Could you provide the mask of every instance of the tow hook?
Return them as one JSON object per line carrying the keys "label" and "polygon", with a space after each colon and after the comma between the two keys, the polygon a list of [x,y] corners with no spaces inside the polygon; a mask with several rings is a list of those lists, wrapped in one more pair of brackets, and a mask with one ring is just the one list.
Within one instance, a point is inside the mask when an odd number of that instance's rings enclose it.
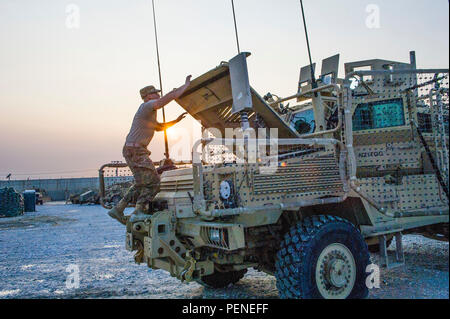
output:
{"label": "tow hook", "polygon": [[193,272],[195,271],[196,265],[196,261],[193,256],[192,258],[191,251],[188,251],[186,254],[185,263],[184,267],[181,273],[181,280],[182,282],[186,281],[188,283],[192,281],[193,277]]}

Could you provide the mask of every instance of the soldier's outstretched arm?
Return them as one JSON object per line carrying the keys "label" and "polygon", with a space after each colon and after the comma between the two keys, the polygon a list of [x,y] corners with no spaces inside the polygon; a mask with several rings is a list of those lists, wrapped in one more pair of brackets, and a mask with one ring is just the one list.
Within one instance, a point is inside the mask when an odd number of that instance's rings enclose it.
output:
{"label": "soldier's outstretched arm", "polygon": [[191,75],[190,75],[186,77],[186,81],[184,85],[178,88],[173,90],[162,97],[153,104],[154,109],[156,110],[161,108],[182,95],[186,90],[189,86],[191,82]]}
{"label": "soldier's outstretched arm", "polygon": [[158,122],[155,130],[159,132],[169,128],[181,121],[181,120],[185,118],[185,117],[188,113],[186,111],[185,113],[181,114],[176,120],[164,123],[160,123]]}

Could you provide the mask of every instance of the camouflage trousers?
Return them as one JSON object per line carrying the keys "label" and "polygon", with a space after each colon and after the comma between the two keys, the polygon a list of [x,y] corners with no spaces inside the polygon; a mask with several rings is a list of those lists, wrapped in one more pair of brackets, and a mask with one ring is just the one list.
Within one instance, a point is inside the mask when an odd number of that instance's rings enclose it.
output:
{"label": "camouflage trousers", "polygon": [[134,176],[135,182],[128,190],[123,198],[129,203],[133,198],[137,198],[136,204],[140,204],[145,205],[153,200],[153,199],[160,190],[160,178],[152,162],[149,157],[150,153],[145,147],[134,147],[124,146],[123,151],[123,155],[128,165]]}

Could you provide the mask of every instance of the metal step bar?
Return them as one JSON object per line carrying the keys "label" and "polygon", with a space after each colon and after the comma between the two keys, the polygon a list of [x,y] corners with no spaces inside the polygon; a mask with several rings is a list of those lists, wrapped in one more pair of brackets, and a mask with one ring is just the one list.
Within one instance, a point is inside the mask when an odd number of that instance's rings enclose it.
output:
{"label": "metal step bar", "polygon": [[386,235],[379,236],[380,253],[381,261],[381,266],[390,269],[406,265],[405,264],[405,260],[402,242],[402,232],[398,232],[394,234],[396,243],[395,260],[396,261],[390,262],[386,244]]}

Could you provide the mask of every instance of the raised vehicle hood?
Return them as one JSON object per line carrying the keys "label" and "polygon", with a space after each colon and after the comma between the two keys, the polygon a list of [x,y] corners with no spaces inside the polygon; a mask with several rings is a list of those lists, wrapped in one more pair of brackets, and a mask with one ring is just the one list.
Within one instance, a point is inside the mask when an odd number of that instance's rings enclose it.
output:
{"label": "raised vehicle hood", "polygon": [[[221,65],[193,80],[186,91],[176,102],[181,106],[192,116],[202,124],[206,128],[216,128],[220,130],[223,138],[225,136],[225,128],[236,128],[240,127],[240,114],[232,114],[232,106],[233,102],[232,97],[231,84],[229,68],[227,63],[222,63]],[[253,111],[248,114],[251,127],[255,129],[258,127],[255,123],[256,113],[260,117],[268,128],[278,128],[278,138],[294,138],[299,136],[264,100],[253,88],[251,88],[253,107]]]}

